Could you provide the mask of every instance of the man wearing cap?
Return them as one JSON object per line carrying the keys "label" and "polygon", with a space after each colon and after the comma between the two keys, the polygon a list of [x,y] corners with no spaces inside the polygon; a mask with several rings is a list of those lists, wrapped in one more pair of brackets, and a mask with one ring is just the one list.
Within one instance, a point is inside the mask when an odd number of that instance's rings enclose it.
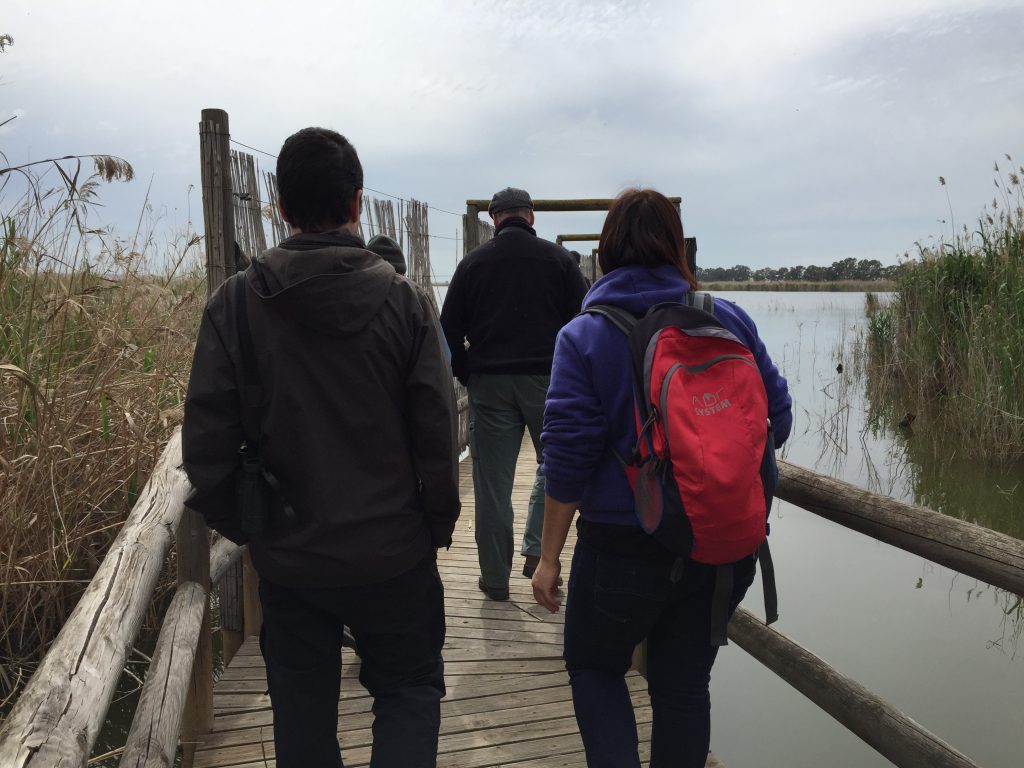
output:
{"label": "man wearing cap", "polygon": [[[470,436],[476,507],[476,536],[481,573],[478,585],[492,600],[507,600],[514,551],[511,494],[524,428],[529,430],[539,465],[541,460],[540,432],[557,331],[579,312],[587,288],[582,275],[565,249],[535,235],[533,201],[525,190],[508,187],[494,195],[487,210],[495,223],[495,236],[468,254],[455,269],[442,310],[441,323],[451,351],[453,374],[468,387],[472,421]],[[526,558],[523,575],[532,575],[540,554],[544,494],[534,487],[521,551]]]}

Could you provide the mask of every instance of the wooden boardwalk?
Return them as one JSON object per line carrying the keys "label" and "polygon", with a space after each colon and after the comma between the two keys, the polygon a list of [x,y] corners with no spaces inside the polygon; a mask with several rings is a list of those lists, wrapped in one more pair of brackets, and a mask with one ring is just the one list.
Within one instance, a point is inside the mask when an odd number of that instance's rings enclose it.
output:
{"label": "wooden boardwalk", "polygon": [[[470,460],[463,462],[461,483],[463,510],[450,551],[440,553],[439,566],[445,589],[447,636],[444,653],[448,693],[441,706],[442,717],[438,764],[439,768],[486,768],[490,766],[517,766],[524,768],[566,768],[587,765],[574,717],[568,680],[561,658],[563,613],[552,615],[534,603],[529,581],[521,575],[522,558],[515,560],[509,602],[490,602],[477,588],[478,567],[473,528],[474,515]],[[198,746],[195,767],[202,768],[274,766],[272,719],[264,669],[255,638],[248,639],[222,676],[214,691],[215,723],[213,732]],[[372,716],[370,698],[358,681],[359,660],[346,648],[343,659],[343,680],[338,731],[347,768],[369,764]],[[532,446],[526,442],[521,453],[513,498],[518,545],[536,467]],[[634,698],[644,758],[647,752],[651,715],[644,679],[631,672],[628,682]],[[576,533],[573,529],[563,561],[566,576]]]}

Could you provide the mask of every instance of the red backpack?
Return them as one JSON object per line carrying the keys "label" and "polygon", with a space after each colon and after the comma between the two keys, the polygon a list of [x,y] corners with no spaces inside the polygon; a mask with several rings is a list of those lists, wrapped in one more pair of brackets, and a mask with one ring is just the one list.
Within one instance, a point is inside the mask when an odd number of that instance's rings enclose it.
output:
{"label": "red backpack", "polygon": [[714,300],[710,294],[689,292],[684,303],[655,304],[641,319],[621,308],[609,305],[591,305],[584,312],[602,315],[628,336],[634,382],[637,442],[629,461],[619,457],[634,492],[637,515],[642,528],[678,556],[672,579],[679,579],[687,560],[717,566],[713,603],[712,643],[725,646],[734,563],[755,554],[761,562],[768,624],[778,619],[774,572],[767,544],[768,518],[777,478],[766,391],[752,351],[714,317]]}

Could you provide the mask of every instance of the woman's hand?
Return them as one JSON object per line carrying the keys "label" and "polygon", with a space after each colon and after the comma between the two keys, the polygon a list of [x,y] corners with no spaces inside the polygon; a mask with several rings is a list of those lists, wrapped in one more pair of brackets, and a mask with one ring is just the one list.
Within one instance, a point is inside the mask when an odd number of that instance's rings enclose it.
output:
{"label": "woman's hand", "polygon": [[532,588],[536,602],[552,613],[556,613],[562,604],[558,589],[559,579],[561,568],[560,562],[556,560],[552,562],[542,558],[539,563],[532,578]]}

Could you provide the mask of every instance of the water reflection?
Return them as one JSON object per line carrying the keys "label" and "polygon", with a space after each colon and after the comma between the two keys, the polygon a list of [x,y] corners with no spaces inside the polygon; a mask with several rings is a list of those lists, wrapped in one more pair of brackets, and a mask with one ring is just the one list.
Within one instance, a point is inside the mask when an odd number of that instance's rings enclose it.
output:
{"label": "water reflection", "polygon": [[910,411],[896,403],[876,401],[869,396],[866,428],[873,435],[892,441],[891,461],[895,471],[902,475],[910,498],[916,503],[958,518],[1019,538],[1024,540],[1024,465],[997,467],[984,464],[964,455],[959,449],[954,435],[943,441],[927,439],[921,431],[928,428],[919,421],[900,428],[899,423]]}

